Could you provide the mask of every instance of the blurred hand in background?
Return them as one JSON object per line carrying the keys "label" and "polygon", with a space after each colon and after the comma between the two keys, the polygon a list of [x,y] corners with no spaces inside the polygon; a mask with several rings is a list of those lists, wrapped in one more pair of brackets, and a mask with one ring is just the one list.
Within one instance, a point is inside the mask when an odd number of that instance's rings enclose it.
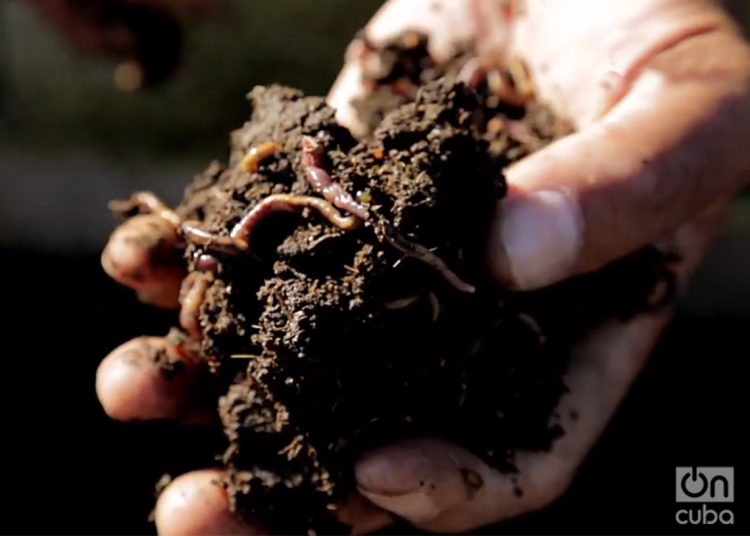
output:
{"label": "blurred hand in background", "polygon": [[123,89],[132,90],[159,85],[169,79],[180,66],[184,53],[183,20],[207,14],[217,6],[217,0],[26,0],[33,4],[47,21],[61,32],[78,50],[87,54],[109,56],[121,63],[116,74],[116,84]]}

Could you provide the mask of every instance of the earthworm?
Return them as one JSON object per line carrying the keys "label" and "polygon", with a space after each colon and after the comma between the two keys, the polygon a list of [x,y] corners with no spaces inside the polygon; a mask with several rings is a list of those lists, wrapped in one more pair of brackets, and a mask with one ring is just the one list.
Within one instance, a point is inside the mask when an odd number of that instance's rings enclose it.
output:
{"label": "earthworm", "polygon": [[419,244],[409,241],[392,228],[384,235],[389,244],[406,255],[422,261],[429,265],[441,274],[447,282],[460,291],[468,293],[473,293],[476,291],[475,287],[463,281],[452,271],[448,267],[444,261],[425,247]]}
{"label": "earthworm", "polygon": [[218,270],[218,260],[214,256],[204,253],[194,255],[194,264],[196,269],[202,272],[213,273]]}
{"label": "earthworm", "polygon": [[418,301],[420,297],[417,295],[399,299],[388,302],[384,304],[386,308],[393,310],[398,310],[403,309],[410,306]]}
{"label": "earthworm", "polygon": [[181,298],[181,309],[179,315],[179,321],[181,326],[194,340],[199,341],[203,338],[200,326],[200,309],[204,301],[206,292],[210,283],[209,275],[193,272],[184,281]]}
{"label": "earthworm", "polygon": [[180,225],[180,217],[152,192],[143,191],[134,193],[128,200],[120,200],[112,201],[108,204],[108,208],[113,212],[128,213],[136,210],[140,213],[145,214],[154,214],[175,226],[176,227]]}
{"label": "earthworm", "polygon": [[330,176],[322,164],[322,152],[318,141],[310,136],[303,136],[301,141],[302,149],[302,164],[305,170],[306,179],[315,192],[320,194],[328,201],[338,208],[347,212],[363,220],[368,218],[368,212],[364,206],[359,203],[336,182]]}
{"label": "earthworm", "polygon": [[252,147],[244,158],[241,164],[242,169],[247,173],[254,173],[258,171],[258,167],[261,162],[278,152],[279,146],[274,142],[265,142],[257,146]]}
{"label": "earthworm", "polygon": [[300,196],[288,194],[274,194],[263,199],[244,215],[242,219],[236,224],[228,236],[221,236],[210,233],[204,230],[200,222],[192,221],[187,221],[182,224],[181,231],[186,240],[209,250],[219,251],[230,254],[236,254],[250,250],[249,239],[258,222],[270,214],[282,211],[291,212],[301,208],[309,208],[317,211],[334,225],[343,230],[352,230],[361,222],[360,218],[353,216],[343,217],[331,203],[324,199],[308,196]]}

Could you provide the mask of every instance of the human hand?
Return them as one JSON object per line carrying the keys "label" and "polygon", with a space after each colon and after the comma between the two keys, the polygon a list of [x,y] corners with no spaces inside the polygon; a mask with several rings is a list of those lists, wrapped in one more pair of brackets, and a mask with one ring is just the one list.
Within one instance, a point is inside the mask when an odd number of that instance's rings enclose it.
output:
{"label": "human hand", "polygon": [[118,86],[130,89],[157,85],[172,76],[180,64],[183,51],[183,37],[179,19],[203,16],[217,7],[217,0],[119,0],[115,2],[100,0],[77,1],[65,0],[28,0],[46,22],[59,32],[63,38],[80,52],[91,55],[108,56],[118,60],[125,60],[115,78]]}
{"label": "human hand", "polygon": [[[499,214],[518,212],[514,206],[550,184],[567,186],[569,198],[577,201],[581,216],[568,229],[579,254],[555,248],[560,238],[544,243],[539,272],[520,268],[539,251],[528,247],[534,236],[515,241],[491,255],[500,280],[518,288],[536,287],[599,266],[646,243],[665,238],[684,260],[674,268],[683,284],[698,262],[711,236],[715,233],[726,201],[741,184],[740,175],[747,167],[741,144],[746,126],[730,120],[747,108],[748,51],[713,3],[680,1],[635,1],[613,7],[628,13],[608,13],[592,0],[570,0],[564,6],[544,6],[557,12],[539,17],[539,1],[529,0],[527,18],[519,21],[516,46],[527,54],[543,98],[548,98],[556,109],[572,117],[581,132],[518,164],[508,175],[513,191]],[[669,315],[664,312],[605,327],[579,348],[567,381],[572,391],[561,402],[560,415],[578,412],[577,422],[562,422],[568,432],[548,455],[519,455],[521,497],[516,497],[511,479],[492,470],[461,448],[430,440],[398,445],[364,458],[356,469],[363,495],[428,530],[459,532],[543,507],[562,493],[646,359]],[[97,392],[107,413],[116,419],[176,419],[188,423],[208,422],[210,414],[194,406],[192,397],[201,382],[202,367],[171,348],[172,358],[186,362],[185,375],[170,379],[164,376],[149,355],[151,349],[170,346],[164,339],[152,338],[128,342],[104,359],[97,376]],[[219,473],[205,470],[177,478],[160,497],[155,517],[159,534],[259,534],[262,530],[242,522],[229,512],[224,494],[211,482]],[[370,24],[370,37],[380,41],[409,27],[431,32],[435,55],[446,57],[451,44],[476,32],[468,0],[444,0],[439,10],[431,9],[435,0],[404,0],[387,4]],[[141,297],[163,305],[175,304],[182,271],[172,266],[120,281],[139,290]],[[339,109],[342,122],[354,127],[347,101],[359,92],[356,64],[348,64],[331,94],[331,103]],[[124,240],[115,236],[104,254],[116,259],[120,274],[143,264],[146,244]],[[358,499],[347,515],[360,533],[381,526],[388,518]],[[618,104],[597,82],[599,74],[616,68],[632,83]],[[620,49],[613,42],[597,55],[589,43],[605,43],[598,35],[627,35],[643,48],[638,53],[628,48],[607,64],[608,54]],[[551,216],[562,214],[557,204],[545,212],[541,202],[541,214],[530,218],[542,239],[559,228]],[[466,467],[480,473],[486,486],[467,502],[459,469]],[[611,105],[611,114],[598,118],[591,110],[596,97]],[[653,55],[653,42],[675,37],[674,47]],[[718,21],[714,30],[696,34],[690,30],[702,20]],[[636,61],[651,70],[638,76],[626,69]],[[512,233],[512,224],[505,233],[500,219],[496,236]],[[488,10],[494,2],[484,1],[478,7]],[[602,240],[617,247],[598,248]],[[553,32],[559,22],[567,32]],[[639,221],[637,228],[627,227],[629,221]],[[575,225],[584,221],[585,234]]]}
{"label": "human hand", "polygon": [[[511,31],[501,0],[391,0],[374,16],[365,33],[375,46],[409,29],[428,33],[435,60],[448,60],[458,44],[475,39],[478,53],[497,64],[514,54],[528,63],[539,96],[576,125],[577,132],[507,169],[509,196],[499,204],[488,259],[499,282],[518,290],[536,289],[597,268],[655,242],[682,257],[673,268],[683,288],[719,228],[728,202],[745,185],[750,165],[746,144],[750,136],[750,50],[719,2],[707,0],[633,0],[626,2],[527,0]],[[570,390],[558,408],[566,433],[547,454],[521,454],[518,458],[517,484],[525,493],[517,497],[511,477],[496,472],[459,447],[428,439],[383,449],[362,459],[356,469],[361,492],[373,502],[430,531],[457,533],[542,508],[562,494],[644,364],[670,317],[669,310],[642,315],[630,322],[607,324],[578,347],[566,380]],[[350,58],[328,97],[343,124],[361,132],[350,100],[364,95],[359,60]],[[460,468],[470,468],[481,475],[486,485],[469,500],[464,492]]]}
{"label": "human hand", "polygon": [[[205,361],[194,358],[184,340],[169,337],[139,337],[120,346],[105,358],[97,371],[96,391],[103,408],[110,417],[121,421],[168,420],[191,426],[220,426],[216,407],[201,406],[199,394],[207,385],[203,382],[209,377]],[[141,301],[166,309],[178,309],[181,289],[187,270],[178,246],[175,226],[157,213],[131,217],[113,232],[102,256],[102,264],[106,272],[120,283],[136,291]],[[233,534],[249,536],[268,533],[258,526],[243,521],[230,511],[226,493],[216,483],[222,475],[220,470],[200,470],[177,477],[160,495],[155,511],[155,520],[159,535],[202,536],[209,534],[226,535]],[[379,528],[391,522],[391,516],[365,499],[358,493],[337,511],[341,521],[352,526],[356,534],[363,534]],[[183,320],[183,327],[189,331],[187,322]]]}

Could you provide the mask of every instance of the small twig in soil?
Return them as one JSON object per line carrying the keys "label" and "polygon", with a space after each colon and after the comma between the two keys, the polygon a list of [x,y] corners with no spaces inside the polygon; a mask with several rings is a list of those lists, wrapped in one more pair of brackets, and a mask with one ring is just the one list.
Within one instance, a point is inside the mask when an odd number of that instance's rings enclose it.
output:
{"label": "small twig in soil", "polygon": [[304,168],[307,181],[314,190],[335,206],[363,220],[368,219],[368,210],[358,202],[336,182],[331,178],[327,171],[323,168],[322,159],[323,154],[320,145],[316,139],[310,136],[303,136],[301,141],[302,149],[302,164]]}
{"label": "small twig in soil", "polygon": [[415,295],[409,297],[398,299],[384,303],[385,307],[392,310],[397,310],[406,308],[413,304],[419,300],[419,295]]}
{"label": "small twig in soil", "polygon": [[385,232],[385,238],[391,246],[405,254],[407,256],[415,258],[424,262],[432,267],[440,273],[446,281],[460,291],[468,293],[474,293],[476,288],[460,279],[454,272],[450,270],[446,264],[442,259],[425,247],[417,243],[409,241],[394,229],[391,227]]}
{"label": "small twig in soil", "polygon": [[435,322],[437,321],[441,313],[441,306],[439,301],[437,297],[433,292],[428,292],[428,296],[432,309],[433,314],[432,315],[432,321]]}
{"label": "small twig in soil", "polygon": [[335,235],[327,234],[326,234],[314,239],[312,239],[309,244],[308,247],[309,250],[312,250],[318,246],[318,245],[327,240],[335,237]]}
{"label": "small twig in soil", "polygon": [[134,215],[138,213],[145,214],[154,214],[168,222],[176,227],[180,225],[181,220],[179,216],[153,193],[145,191],[134,193],[129,200],[116,200],[108,203],[108,207],[110,211],[128,216]]}
{"label": "small twig in soil", "polygon": [[235,255],[250,251],[250,238],[254,229],[261,220],[270,214],[281,212],[293,212],[298,209],[310,208],[317,211],[336,227],[345,231],[351,230],[360,224],[361,220],[358,216],[342,216],[331,203],[324,199],[308,196],[300,196],[288,194],[274,194],[263,199],[247,212],[231,231],[229,236],[222,236],[210,233],[204,229],[201,222],[195,221],[184,221],[181,227],[182,234],[188,242],[206,249]]}
{"label": "small twig in soil", "polygon": [[289,308],[288,308],[286,303],[279,291],[277,289],[273,289],[272,293],[276,300],[278,301],[281,308],[290,323],[294,321],[294,316]]}
{"label": "small twig in soil", "polygon": [[208,274],[193,272],[188,275],[183,284],[183,290],[180,301],[181,303],[181,309],[179,315],[179,321],[181,326],[194,340],[199,341],[204,337],[200,327],[200,310],[205,298],[206,293],[209,286],[211,276]]}
{"label": "small twig in soil", "polygon": [[247,154],[243,159],[241,166],[244,172],[249,173],[254,173],[258,171],[259,164],[264,160],[275,154],[279,150],[279,146],[274,142],[266,142],[251,148]]}
{"label": "small twig in soil", "polygon": [[546,338],[543,333],[540,326],[533,317],[526,313],[519,313],[519,319],[525,324],[532,329],[537,336],[540,344],[544,344],[546,342]]}

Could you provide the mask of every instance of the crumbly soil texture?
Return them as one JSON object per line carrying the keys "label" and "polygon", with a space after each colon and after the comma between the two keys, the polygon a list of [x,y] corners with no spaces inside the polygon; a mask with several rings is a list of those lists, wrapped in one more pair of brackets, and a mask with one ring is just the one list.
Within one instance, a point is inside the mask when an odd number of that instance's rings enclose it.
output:
{"label": "crumbly soil texture", "polygon": [[[349,527],[337,521],[337,507],[355,488],[353,466],[363,452],[395,441],[424,436],[440,437],[464,446],[499,470],[512,472],[517,450],[544,451],[564,432],[554,409],[565,389],[564,378],[572,343],[608,317],[628,316],[654,305],[654,290],[665,282],[662,256],[649,249],[593,274],[541,292],[513,294],[495,285],[486,270],[485,245],[496,202],[506,194],[503,168],[570,130],[538,104],[522,110],[488,106],[486,97],[449,77],[439,77],[418,89],[412,101],[384,106],[382,119],[369,137],[359,141],[337,123],[325,101],[282,86],[256,87],[250,94],[252,119],[232,134],[229,164],[213,164],[194,180],[177,210],[183,217],[202,221],[209,232],[226,235],[252,206],[274,193],[320,196],[307,184],[302,163],[301,136],[315,136],[325,149],[325,166],[331,177],[368,207],[369,217],[353,230],[340,230],[316,212],[272,213],[262,220],[249,237],[251,253],[239,255],[215,253],[220,265],[201,307],[202,351],[227,387],[219,411],[230,443],[222,459],[228,469],[227,488],[234,508],[280,533],[346,533]],[[279,145],[279,152],[261,162],[256,172],[244,172],[240,162],[252,147],[271,141]],[[192,271],[201,249],[190,244],[184,253]],[[484,484],[473,475],[467,478],[467,492]]]}

